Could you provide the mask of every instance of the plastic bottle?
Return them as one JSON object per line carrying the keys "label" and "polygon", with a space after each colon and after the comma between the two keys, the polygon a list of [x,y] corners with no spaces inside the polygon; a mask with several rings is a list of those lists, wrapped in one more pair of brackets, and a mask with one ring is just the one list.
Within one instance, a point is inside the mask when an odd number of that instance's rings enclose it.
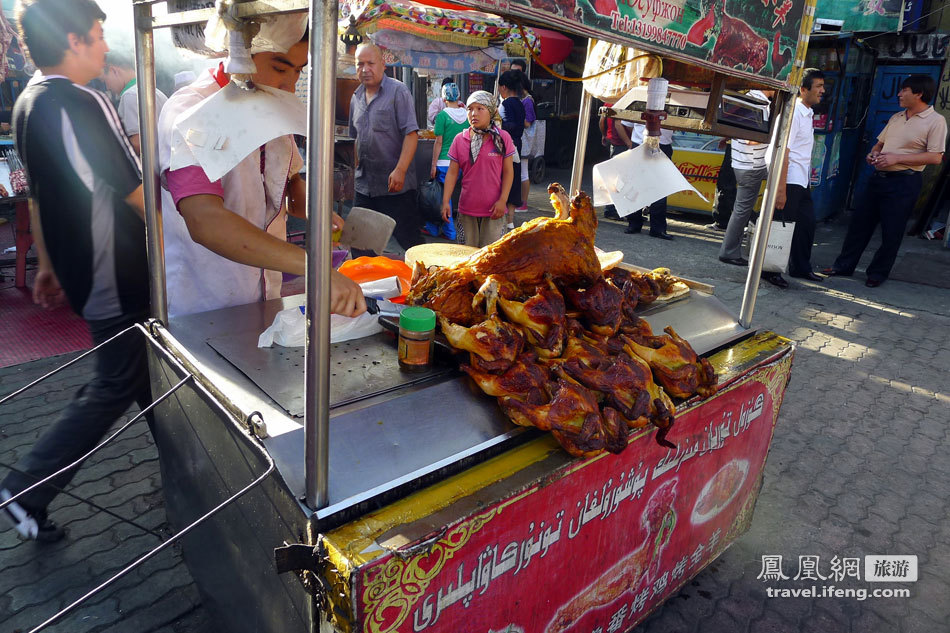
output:
{"label": "plastic bottle", "polygon": [[436,322],[435,312],[428,308],[420,307],[408,307],[401,312],[399,320],[398,361],[401,368],[408,371],[423,371],[430,367],[433,354],[433,346],[434,330]]}

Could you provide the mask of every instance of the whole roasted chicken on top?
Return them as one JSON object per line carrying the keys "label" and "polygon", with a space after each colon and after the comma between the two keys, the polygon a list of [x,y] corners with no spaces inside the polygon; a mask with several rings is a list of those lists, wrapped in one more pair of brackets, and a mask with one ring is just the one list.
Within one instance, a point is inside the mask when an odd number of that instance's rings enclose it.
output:
{"label": "whole roasted chicken on top", "polygon": [[618,268],[603,272],[594,248],[597,220],[590,197],[581,191],[570,202],[560,184],[548,187],[556,217],[532,219],[454,266],[426,268],[417,261],[407,303],[433,308],[445,337],[454,348],[468,352],[470,360],[460,366],[488,395],[497,396],[500,407],[514,423],[550,431],[572,456],[591,456],[606,450],[617,453],[626,448],[628,430],[652,424],[659,429],[657,440],[664,445],[676,410],[672,398],[706,397],[716,392],[716,376],[712,367],[669,327],[659,337],[634,311],[637,306],[656,300],[670,275],[646,275]]}

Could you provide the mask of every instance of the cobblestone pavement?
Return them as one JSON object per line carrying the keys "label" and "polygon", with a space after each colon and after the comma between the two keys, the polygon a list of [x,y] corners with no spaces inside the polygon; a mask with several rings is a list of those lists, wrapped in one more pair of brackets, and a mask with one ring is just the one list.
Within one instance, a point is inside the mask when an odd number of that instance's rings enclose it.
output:
{"label": "cobblestone pavement", "polygon": [[[868,290],[859,276],[816,283],[794,280],[785,292],[764,284],[759,293],[753,325],[786,335],[798,344],[791,380],[779,418],[751,530],[639,628],[646,632],[765,632],[882,633],[950,630],[950,496],[944,483],[950,475],[950,456],[940,448],[947,444],[950,415],[950,289],[892,281]],[[47,547],[17,542],[10,531],[0,532],[0,633],[30,629],[159,541],[153,536],[61,494],[51,511],[71,531],[67,541]],[[48,630],[75,633],[112,631],[202,633],[217,631],[177,551],[171,548]],[[861,557],[872,554],[913,554],[919,557],[920,581],[896,587],[910,587],[910,598],[768,598],[766,588],[800,588],[804,583],[758,581],[763,555],[783,555],[786,575],[795,576],[799,556],[820,556],[819,571],[826,576],[831,557]],[[139,423],[81,470],[71,491],[162,534],[167,534],[156,454],[144,423]],[[746,270],[717,262],[716,255],[721,234],[706,230],[699,219],[674,215],[670,225],[674,243],[622,233],[622,223],[602,222],[597,240],[602,249],[622,249],[633,264],[670,266],[675,273],[716,284],[716,294],[732,309],[739,310]],[[45,423],[84,380],[84,367],[73,366],[29,394],[0,408],[0,464],[11,464],[27,449]],[[64,362],[63,356],[0,370],[0,393],[6,393]],[[819,226],[814,265],[831,263],[844,232],[843,219]],[[933,257],[950,259],[950,251],[907,237],[904,251],[924,249]],[[846,579],[805,584],[874,589],[876,585]],[[530,200],[538,209],[546,205],[546,193],[535,186]]]}

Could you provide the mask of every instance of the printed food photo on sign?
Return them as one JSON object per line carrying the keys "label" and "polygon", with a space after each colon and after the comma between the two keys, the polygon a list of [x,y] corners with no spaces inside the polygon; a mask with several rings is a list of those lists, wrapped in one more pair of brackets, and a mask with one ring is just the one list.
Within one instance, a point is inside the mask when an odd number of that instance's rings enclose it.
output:
{"label": "printed food photo on sign", "polygon": [[737,495],[742,486],[748,473],[749,465],[747,460],[734,459],[722,467],[703,487],[694,506],[691,517],[691,521],[695,526],[706,522],[718,515]]}
{"label": "printed food photo on sign", "polygon": [[658,576],[662,563],[662,555],[670,541],[677,521],[677,514],[674,508],[678,478],[674,478],[657,488],[649,500],[641,516],[639,528],[642,538],[638,547],[616,563],[611,569],[563,605],[546,628],[545,633],[561,633],[570,630],[588,614],[613,603],[625,593],[636,595],[642,587],[649,587]]}
{"label": "printed food photo on sign", "polygon": [[801,22],[794,17],[800,15],[805,0],[649,0],[634,2],[619,2],[615,0],[576,0],[577,11],[585,23],[609,32],[630,36],[658,45],[675,53],[684,53],[730,69],[779,78],[786,77],[791,68]]}

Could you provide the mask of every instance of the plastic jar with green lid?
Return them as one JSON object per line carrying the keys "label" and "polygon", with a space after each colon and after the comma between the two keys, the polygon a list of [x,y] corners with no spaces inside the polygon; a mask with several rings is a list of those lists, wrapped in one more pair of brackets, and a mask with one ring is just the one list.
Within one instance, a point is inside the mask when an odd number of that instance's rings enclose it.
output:
{"label": "plastic jar with green lid", "polygon": [[400,315],[399,322],[398,361],[401,368],[408,371],[421,371],[429,368],[432,360],[434,331],[436,322],[436,316],[434,311],[428,308],[414,306],[405,308]]}

